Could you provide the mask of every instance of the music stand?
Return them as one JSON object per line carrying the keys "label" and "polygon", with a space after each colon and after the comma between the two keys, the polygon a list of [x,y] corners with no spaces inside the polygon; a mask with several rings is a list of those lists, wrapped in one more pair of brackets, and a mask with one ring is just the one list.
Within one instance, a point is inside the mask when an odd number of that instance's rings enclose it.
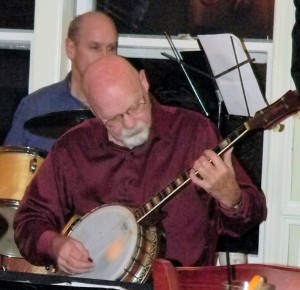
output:
{"label": "music stand", "polygon": [[211,35],[198,35],[200,49],[203,49],[204,53],[206,56],[213,76],[213,80],[219,89],[220,94],[219,98],[222,97],[228,113],[230,115],[244,116],[251,117],[259,110],[265,107],[267,104],[262,94],[257,81],[250,64],[252,61],[247,55],[243,46],[239,38],[232,34],[213,34]]}

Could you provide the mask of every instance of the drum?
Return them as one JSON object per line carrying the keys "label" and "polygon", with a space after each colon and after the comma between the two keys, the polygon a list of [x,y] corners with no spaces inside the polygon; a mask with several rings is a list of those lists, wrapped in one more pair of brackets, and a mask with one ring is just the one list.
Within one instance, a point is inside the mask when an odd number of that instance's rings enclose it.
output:
{"label": "drum", "polygon": [[22,199],[26,188],[46,157],[46,152],[27,147],[3,146],[0,149],[0,254],[9,257],[21,257],[17,247],[14,242],[13,223],[15,212],[19,205],[19,203]]}
{"label": "drum", "polygon": [[47,267],[35,266],[26,261],[25,259],[21,258],[17,258],[2,256],[0,256],[0,270],[3,271],[23,272],[26,273],[45,274],[49,274],[49,270],[45,269]]}
{"label": "drum", "polygon": [[160,237],[156,227],[152,226],[145,228],[137,223],[134,215],[130,209],[120,205],[105,205],[94,210],[82,217],[73,217],[63,230],[63,234],[69,236],[82,242],[89,252],[91,257],[96,265],[94,271],[75,276],[79,277],[110,280],[116,280],[128,282],[136,282],[143,283],[147,280],[151,273],[152,263],[153,259],[158,256]]}

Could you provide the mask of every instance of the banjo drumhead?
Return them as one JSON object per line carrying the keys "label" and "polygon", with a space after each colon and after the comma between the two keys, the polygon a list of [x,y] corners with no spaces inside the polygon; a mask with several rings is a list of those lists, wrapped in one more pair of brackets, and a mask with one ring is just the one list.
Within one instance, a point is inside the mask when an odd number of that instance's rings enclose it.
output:
{"label": "banjo drumhead", "polygon": [[96,265],[93,271],[85,274],[75,275],[78,277],[111,280],[117,280],[120,276],[130,261],[135,251],[138,235],[139,228],[132,212],[125,207],[118,205],[109,205],[107,206],[103,206],[92,211],[83,217],[81,221],[76,223],[74,227],[68,233],[69,236],[82,242],[89,252],[91,257]]}

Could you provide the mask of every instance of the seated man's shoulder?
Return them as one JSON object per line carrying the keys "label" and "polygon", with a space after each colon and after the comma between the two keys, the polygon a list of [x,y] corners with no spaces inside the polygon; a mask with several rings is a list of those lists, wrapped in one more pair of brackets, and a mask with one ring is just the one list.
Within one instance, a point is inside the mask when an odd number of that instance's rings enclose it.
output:
{"label": "seated man's shoulder", "polygon": [[57,82],[59,83],[52,84],[41,88],[31,93],[22,99],[25,101],[31,102],[42,101],[50,97],[52,98],[54,97],[58,97],[65,93],[66,93],[62,84],[62,82]]}

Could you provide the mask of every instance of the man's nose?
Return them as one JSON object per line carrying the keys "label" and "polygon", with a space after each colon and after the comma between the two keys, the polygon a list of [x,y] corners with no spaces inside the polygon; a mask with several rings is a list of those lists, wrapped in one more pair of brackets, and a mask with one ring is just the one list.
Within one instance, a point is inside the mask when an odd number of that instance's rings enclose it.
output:
{"label": "man's nose", "polygon": [[123,126],[127,128],[128,129],[134,128],[136,124],[136,119],[132,116],[130,114],[124,113],[123,118]]}

